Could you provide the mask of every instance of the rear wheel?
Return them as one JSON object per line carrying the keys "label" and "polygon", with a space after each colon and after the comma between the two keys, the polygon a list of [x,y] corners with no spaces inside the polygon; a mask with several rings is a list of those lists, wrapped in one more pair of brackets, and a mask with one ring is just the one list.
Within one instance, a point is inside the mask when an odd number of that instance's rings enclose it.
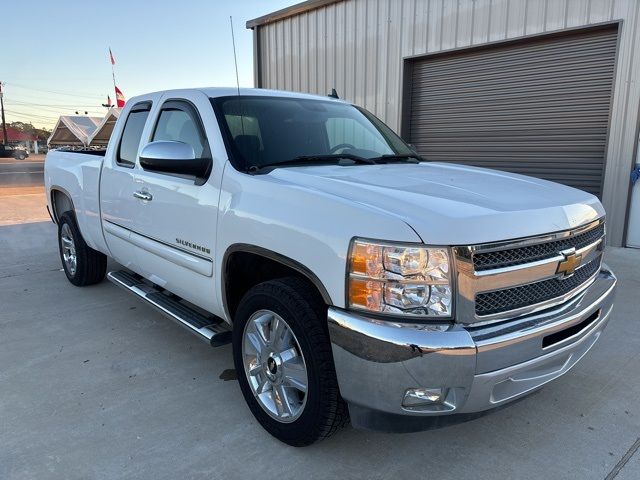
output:
{"label": "rear wheel", "polygon": [[24,160],[26,157],[27,156],[23,153],[18,153],[16,157],[19,160]]}
{"label": "rear wheel", "polygon": [[66,212],[61,215],[58,225],[58,239],[60,256],[65,273],[69,281],[76,286],[83,286],[95,284],[102,281],[106,273],[107,261],[107,256],[89,247],[84,240],[81,235],[75,219],[75,215],[71,212]]}
{"label": "rear wheel", "polygon": [[276,438],[292,446],[304,446],[330,436],[348,421],[347,408],[339,393],[326,324],[325,306],[316,299],[310,286],[293,276],[260,284],[252,288],[241,301],[235,319],[233,337],[234,360],[241,389],[249,407],[256,418],[265,429]]}

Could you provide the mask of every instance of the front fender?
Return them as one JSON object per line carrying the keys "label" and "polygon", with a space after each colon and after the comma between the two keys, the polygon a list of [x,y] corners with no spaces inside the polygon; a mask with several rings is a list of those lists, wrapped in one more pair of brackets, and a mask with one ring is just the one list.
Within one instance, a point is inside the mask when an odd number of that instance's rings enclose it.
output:
{"label": "front fender", "polygon": [[[287,258],[305,267],[320,283],[330,299],[329,305],[345,308],[345,282],[349,244],[353,237],[362,237],[411,242],[420,242],[418,235],[402,220],[392,215],[334,195],[293,184],[265,175],[252,176],[238,172],[227,166],[222,184],[219,215],[216,262],[219,279],[224,277],[224,256],[228,249],[237,244],[248,244]],[[224,304],[220,288],[220,305]]]}

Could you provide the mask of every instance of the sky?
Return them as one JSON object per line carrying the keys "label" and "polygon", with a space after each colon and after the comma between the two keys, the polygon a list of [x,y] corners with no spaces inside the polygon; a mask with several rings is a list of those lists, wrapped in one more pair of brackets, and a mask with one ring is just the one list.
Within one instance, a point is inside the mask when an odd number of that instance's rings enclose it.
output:
{"label": "sky", "polygon": [[109,94],[115,100],[108,49],[112,50],[116,63],[114,67],[117,84],[127,98],[143,93],[172,88],[218,86],[235,86],[236,82],[229,17],[233,17],[240,87],[253,87],[253,48],[252,31],[245,28],[246,21],[294,4],[301,0],[102,0],[25,1],[9,0],[3,7],[3,19],[13,19],[2,23],[3,56],[0,68],[0,80],[3,84],[6,122],[23,121],[39,127],[52,128],[59,115],[87,111],[90,115],[103,116],[106,111],[101,105]]}

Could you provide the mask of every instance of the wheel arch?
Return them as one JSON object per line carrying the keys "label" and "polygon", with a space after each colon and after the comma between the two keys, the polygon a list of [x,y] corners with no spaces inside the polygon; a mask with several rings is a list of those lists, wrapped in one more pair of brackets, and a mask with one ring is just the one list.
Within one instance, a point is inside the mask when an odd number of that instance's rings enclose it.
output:
{"label": "wheel arch", "polygon": [[[313,287],[326,306],[333,305],[333,301],[326,288],[316,274],[310,269],[301,263],[284,255],[259,246],[239,243],[228,247],[223,257],[221,272],[221,280],[222,298],[224,310],[228,318],[232,321],[240,300],[246,291],[261,282],[289,275],[299,276],[305,280]],[[248,267],[254,267],[250,275],[246,275]]]}
{"label": "wheel arch", "polygon": [[52,208],[52,215],[55,222],[57,224],[62,214],[68,211],[72,211],[75,215],[76,212],[74,203],[70,194],[64,188],[57,186],[52,186],[50,190],[50,200]]}

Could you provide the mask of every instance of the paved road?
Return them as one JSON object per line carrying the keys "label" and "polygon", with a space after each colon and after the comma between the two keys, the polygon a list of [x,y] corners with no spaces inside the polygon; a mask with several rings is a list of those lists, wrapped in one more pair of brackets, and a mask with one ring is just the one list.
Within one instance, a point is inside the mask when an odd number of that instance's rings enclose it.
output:
{"label": "paved road", "polygon": [[44,160],[44,156],[40,155],[36,156],[34,155],[22,161],[4,158],[0,159],[0,188],[11,186],[24,186],[33,187],[43,185]]}
{"label": "paved road", "polygon": [[22,161],[12,159],[0,158],[0,226],[48,220],[49,216],[46,210],[46,204],[43,185],[43,169],[44,155],[34,156]]}
{"label": "paved road", "polygon": [[60,269],[53,223],[0,226],[0,472],[2,480],[133,479],[359,479],[519,479],[637,480],[640,476],[640,328],[637,300],[640,289],[640,250],[610,249],[605,257],[621,280],[612,320],[596,346],[574,369],[533,396],[472,422],[416,434],[388,435],[344,429],[331,439],[305,449],[292,449],[271,438],[255,421],[245,405],[236,381],[219,378],[233,366],[230,346],[213,349],[139,301],[107,282],[81,289],[69,284]]}

